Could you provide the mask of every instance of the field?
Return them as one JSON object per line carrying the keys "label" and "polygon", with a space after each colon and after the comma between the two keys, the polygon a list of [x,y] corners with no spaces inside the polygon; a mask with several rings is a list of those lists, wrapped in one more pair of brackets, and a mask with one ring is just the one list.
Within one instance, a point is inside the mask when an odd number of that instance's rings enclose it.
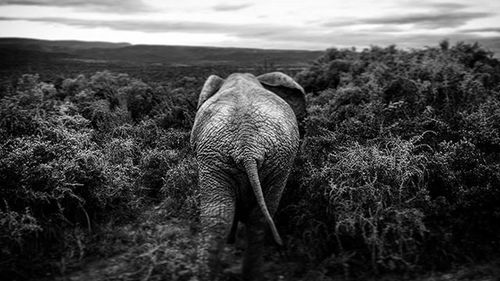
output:
{"label": "field", "polygon": [[[233,72],[265,73],[278,70],[293,76],[307,91],[308,113],[300,151],[276,217],[277,226],[287,246],[281,254],[270,243],[265,270],[267,280],[495,280],[500,274],[500,61],[479,45],[459,43],[451,47],[446,40],[426,49],[400,50],[394,46],[339,50],[334,48],[321,52],[181,47],[135,46],[116,44],[3,39],[0,46],[0,154],[0,280],[196,280],[196,243],[199,230],[198,211],[197,167],[189,141],[198,95],[206,78],[212,73],[224,77]],[[226,248],[223,261],[228,270],[238,266],[244,246],[240,238],[234,247]],[[227,273],[221,280],[238,280],[237,276]]]}

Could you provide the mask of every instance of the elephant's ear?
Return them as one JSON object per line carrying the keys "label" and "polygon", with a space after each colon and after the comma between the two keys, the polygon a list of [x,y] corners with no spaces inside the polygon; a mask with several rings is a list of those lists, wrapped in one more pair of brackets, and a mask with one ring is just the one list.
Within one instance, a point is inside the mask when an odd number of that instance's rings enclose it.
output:
{"label": "elephant's ear", "polygon": [[203,86],[203,87],[199,96],[198,102],[197,109],[199,109],[203,103],[217,92],[220,88],[224,82],[224,80],[218,76],[216,75],[211,75],[206,81]]}
{"label": "elephant's ear", "polygon": [[264,88],[276,94],[286,101],[290,105],[294,112],[299,123],[306,117],[306,105],[305,94],[303,88],[299,84],[286,74],[279,72],[273,72],[258,76],[257,78]]}

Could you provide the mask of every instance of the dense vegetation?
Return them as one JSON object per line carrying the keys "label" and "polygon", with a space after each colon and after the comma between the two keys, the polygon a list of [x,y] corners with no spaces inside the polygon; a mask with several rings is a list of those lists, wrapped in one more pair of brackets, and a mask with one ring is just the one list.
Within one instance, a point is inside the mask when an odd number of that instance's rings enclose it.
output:
{"label": "dense vegetation", "polygon": [[[329,280],[335,276],[350,279],[362,278],[365,274],[407,273],[446,268],[454,264],[497,257],[500,246],[500,94],[500,62],[478,45],[460,43],[451,47],[444,41],[438,47],[406,51],[391,46],[386,48],[373,47],[362,51],[330,49],[294,78],[308,91],[308,114],[302,147],[276,219],[287,244],[285,263],[270,253],[276,264],[268,268],[270,276],[287,273],[287,279]],[[4,85],[0,97],[0,276],[17,280],[65,274],[92,260],[120,256],[113,261],[127,265],[106,278],[114,280],[189,280],[196,270],[195,247],[197,228],[197,167],[189,147],[189,132],[193,121],[198,94],[206,76],[193,74],[164,81],[142,81],[127,74],[101,71],[91,74],[41,79],[38,74],[26,74]],[[227,75],[230,69],[213,67],[214,74]]]}
{"label": "dense vegetation", "polygon": [[478,46],[460,43],[450,48],[445,40],[439,47],[408,52],[389,47],[384,49],[375,47],[358,53],[345,50],[330,49],[308,69],[296,77],[309,93],[309,116],[300,165],[295,191],[287,200],[292,209],[290,230],[298,251],[308,248],[311,261],[321,261],[321,274],[327,275],[332,271],[343,269],[346,274],[355,274],[354,269],[370,270],[374,272],[405,271],[421,268],[443,268],[454,262],[490,257],[498,253],[500,238],[500,177],[500,62]]}

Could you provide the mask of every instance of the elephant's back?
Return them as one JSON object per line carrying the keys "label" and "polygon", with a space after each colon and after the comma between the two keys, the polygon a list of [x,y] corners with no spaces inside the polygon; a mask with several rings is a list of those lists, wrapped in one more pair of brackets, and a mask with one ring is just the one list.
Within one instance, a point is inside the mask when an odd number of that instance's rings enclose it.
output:
{"label": "elephant's back", "polygon": [[[235,157],[241,157],[233,154],[260,153],[276,153],[281,154],[280,149],[297,146],[299,136],[296,118],[290,106],[281,98],[263,88],[256,87],[242,90],[227,89],[216,94],[200,109],[194,126],[193,133],[198,135],[199,143],[203,144],[207,142],[218,144],[217,150],[224,154],[229,154]],[[209,145],[208,150],[214,149]],[[204,150],[202,145],[199,150]]]}
{"label": "elephant's back", "polygon": [[226,98],[231,101],[225,105],[223,110],[220,111],[220,118],[224,120],[224,126],[231,130],[236,130],[243,134],[248,133],[245,137],[267,135],[275,137],[292,137],[297,129],[297,123],[295,115],[292,109],[283,99],[271,92],[263,88],[255,88],[250,91],[248,90],[243,93],[227,93],[220,98]]}
{"label": "elephant's back", "polygon": [[214,97],[213,103],[217,105],[220,115],[229,121],[254,123],[258,124],[263,121],[267,121],[277,123],[281,123],[286,120],[287,125],[292,127],[296,125],[296,118],[293,111],[286,101],[275,94],[261,87],[254,87],[250,89],[238,90],[233,90],[229,89],[225,91],[221,92],[219,96]]}

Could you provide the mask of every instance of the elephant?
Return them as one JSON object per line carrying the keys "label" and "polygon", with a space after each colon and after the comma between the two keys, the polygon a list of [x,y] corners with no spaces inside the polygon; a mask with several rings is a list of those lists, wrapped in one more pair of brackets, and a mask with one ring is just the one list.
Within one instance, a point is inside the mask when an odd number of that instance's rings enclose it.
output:
{"label": "elephant", "polygon": [[191,145],[196,155],[199,173],[201,234],[198,252],[199,272],[201,279],[214,280],[220,273],[220,252],[225,243],[234,243],[238,224],[240,221],[245,225],[247,245],[243,259],[242,276],[250,281],[259,277],[261,273],[262,253],[266,234],[270,231],[278,247],[284,245],[272,217],[276,211],[289,174],[299,147],[300,138],[298,124],[306,116],[306,103],[304,89],[290,77],[280,72],[273,72],[257,76],[247,73],[234,73],[224,79],[212,74],[204,84],[198,99],[197,111],[190,138]]}

